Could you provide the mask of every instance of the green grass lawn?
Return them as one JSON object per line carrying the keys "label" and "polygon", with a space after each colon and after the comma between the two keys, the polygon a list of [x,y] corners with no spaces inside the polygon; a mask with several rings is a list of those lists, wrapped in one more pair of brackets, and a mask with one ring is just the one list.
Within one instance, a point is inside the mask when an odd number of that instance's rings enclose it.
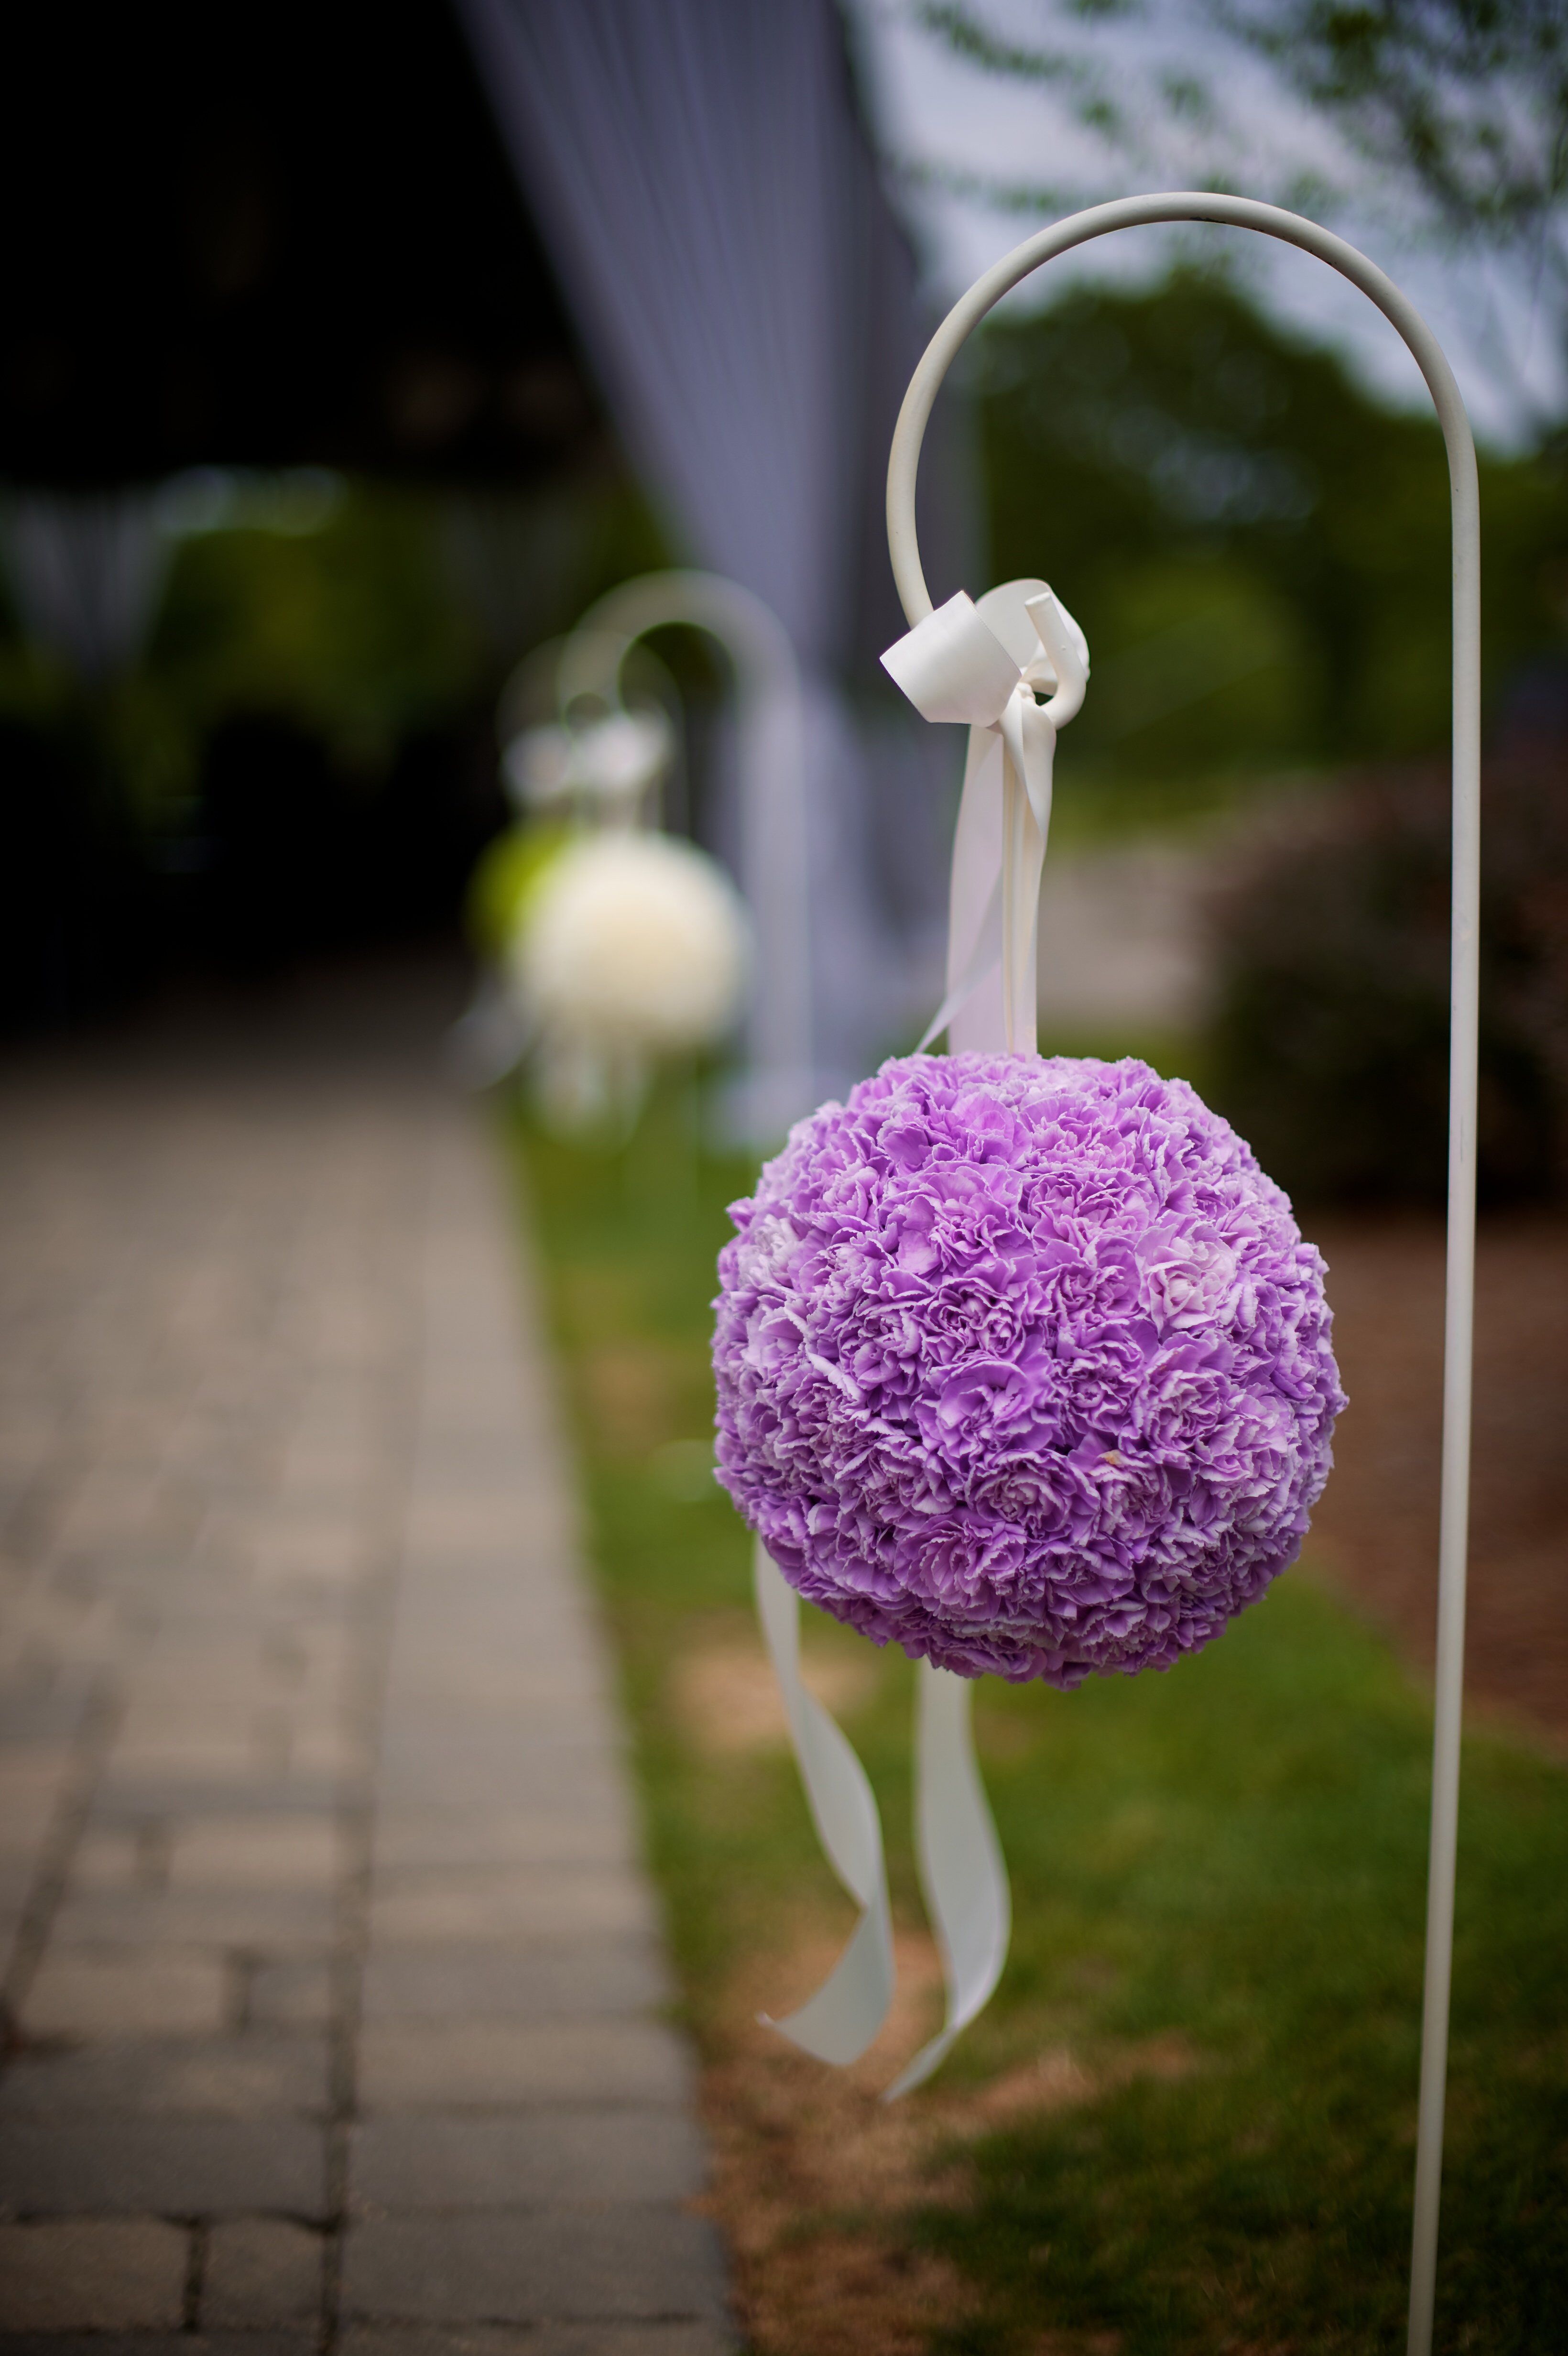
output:
{"label": "green grass lawn", "polygon": [[[1428,1779],[1429,1707],[1381,1640],[1311,1582],[1292,1573],[1210,1650],[1168,1675],[1094,1683],[1072,1696],[983,1684],[976,1725],[1015,1894],[1013,1953],[999,1994],[935,2083],[977,2088],[1049,2050],[1082,2058],[1088,2093],[965,2143],[960,2195],[950,2166],[896,2223],[910,2253],[938,2252],[960,2270],[974,2296],[968,2322],[933,2327],[930,2346],[951,2356],[1081,2349],[1142,2356],[1402,2350],[1415,2100]],[[612,1156],[560,1145],[514,1123],[525,1200],[569,1385],[592,1544],[635,1730],[651,1856],[665,1892],[688,2023],[710,2058],[722,2041],[725,1987],[832,1900],[789,1762],[775,1748],[715,1763],[682,1719],[678,1665],[743,1622],[749,1544],[727,1501],[700,1479],[711,1404],[707,1353],[714,1258],[748,1170],[697,1154],[686,1097],[657,1099],[630,1148]],[[1477,1735],[1466,1756],[1438,2341],[1442,2351],[1542,2356],[1568,2342],[1568,1774],[1501,1737]],[[880,1792],[898,1912],[919,1919],[907,1827],[911,1671],[883,1655],[846,1723]],[[819,1646],[867,1657],[862,1640],[822,1623]]]}

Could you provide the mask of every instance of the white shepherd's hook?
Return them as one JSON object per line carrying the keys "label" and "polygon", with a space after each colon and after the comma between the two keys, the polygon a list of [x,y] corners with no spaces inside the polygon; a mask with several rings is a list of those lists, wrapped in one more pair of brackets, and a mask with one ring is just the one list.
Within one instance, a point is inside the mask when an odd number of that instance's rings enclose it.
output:
{"label": "white shepherd's hook", "polygon": [[1074,248],[1117,230],[1170,222],[1212,223],[1266,233],[1318,258],[1357,285],[1388,318],[1411,349],[1430,391],[1444,434],[1451,488],[1453,587],[1453,868],[1447,1257],[1437,1656],[1424,1995],[1407,2356],[1430,2356],[1433,2329],[1451,1975],[1463,1676],[1471,1408],[1477,1112],[1479,869],[1479,520],[1476,453],[1461,395],[1438,340],[1406,296],[1366,256],[1320,226],[1279,208],[1240,197],[1179,191],[1125,198],[1086,209],[1036,233],[983,274],[944,319],[915,370],[895,429],[888,477],[888,530],[893,573],[912,630],[933,610],[918,554],[914,493],[923,436],[938,388],[969,333],[998,300],[1034,269]]}
{"label": "white shepherd's hook", "polygon": [[772,611],[752,593],[722,576],[693,570],[674,570],[638,577],[612,590],[584,616],[562,648],[558,688],[563,712],[578,697],[592,695],[618,706],[622,666],[634,643],[654,630],[678,624],[696,627],[718,642],[733,669],[741,731],[741,883],[757,928],[758,984],[748,1025],[749,1093],[736,1125],[749,1141],[771,1142],[815,1103],[808,853],[805,782],[805,717],[798,664],[788,636]]}

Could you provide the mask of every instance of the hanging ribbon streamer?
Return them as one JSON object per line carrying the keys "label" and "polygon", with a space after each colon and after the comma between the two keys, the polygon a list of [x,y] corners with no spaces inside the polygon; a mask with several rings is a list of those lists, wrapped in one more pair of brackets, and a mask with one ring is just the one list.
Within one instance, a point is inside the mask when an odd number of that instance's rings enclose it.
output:
{"label": "hanging ribbon streamer", "polygon": [[[1039,892],[1050,824],[1055,734],[1081,708],[1088,679],[1088,651],[1082,631],[1042,581],[1004,584],[976,604],[960,592],[884,654],[884,666],[925,718],[968,724],[970,733],[952,870],[946,998],[922,1046],[945,1028],[952,1048],[1035,1052]],[[922,1664],[915,1811],[922,1883],[944,1960],[946,2023],[888,2091],[890,2101],[924,2082],[992,1995],[1005,1963],[1010,1933],[1010,1901],[1006,1869],[973,1746],[971,1683]],[[1044,707],[1035,698],[1045,687],[1056,691]]]}
{"label": "hanging ribbon streamer", "polygon": [[946,1992],[944,2028],[913,2059],[882,2097],[891,2103],[923,2083],[937,2068],[963,2029],[985,2008],[1001,1976],[1010,1938],[1010,1899],[1005,1863],[976,1757],[972,1727],[973,1682],[923,1662],[919,1672],[916,1768],[916,1840],[922,1883],[941,1952]]}
{"label": "hanging ribbon streamer", "polygon": [[763,2021],[818,2059],[842,2066],[858,2059],[875,2039],[891,2008],[895,1981],[891,1918],[880,1816],[869,1779],[848,1739],[805,1686],[800,1674],[799,1601],[759,1541],[753,1551],[753,1580],[758,1612],[787,1716],[798,1767],[818,1838],[840,1882],[863,1910],[860,1922],[830,1976],[806,2004],[781,2021],[761,2015]]}
{"label": "hanging ribbon streamer", "polygon": [[[1035,1053],[1039,892],[1050,823],[1055,734],[1082,706],[1089,669],[1083,635],[1042,581],[1007,583],[976,604],[960,592],[882,656],[891,675],[928,721],[967,723],[970,734],[952,870],[946,995],[921,1046],[946,1029],[952,1048]],[[891,2008],[895,1975],[881,1833],[874,1795],[852,1747],[800,1681],[798,1599],[759,1544],[754,1560],[757,1605],[787,1713],[797,1762],[818,1836],[838,1878],[864,1912],[831,1976],[804,2008],[773,2027],[819,2059],[841,2064],[857,2059],[874,2040]],[[926,2081],[996,1989],[1011,1936],[1007,1871],[973,1747],[972,1682],[923,1663],[919,1673],[915,1814],[921,1881],[942,1956],[946,1997],[944,2025],[885,2092],[890,2103]],[[1056,691],[1042,707],[1037,690]]]}

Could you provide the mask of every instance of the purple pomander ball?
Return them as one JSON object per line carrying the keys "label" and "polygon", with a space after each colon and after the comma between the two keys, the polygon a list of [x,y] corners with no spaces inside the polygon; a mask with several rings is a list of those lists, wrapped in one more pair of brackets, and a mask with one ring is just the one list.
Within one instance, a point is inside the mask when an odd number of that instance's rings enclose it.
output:
{"label": "purple pomander ball", "polygon": [[1287,1201],[1235,1133],[1181,1081],[1165,1081],[1142,1063],[966,1054],[899,1058],[800,1124],[732,1215],[739,1233],[721,1251],[716,1338],[720,1481],[797,1591],[870,1637],[955,1671],[1074,1687],[1088,1674],[1166,1666],[1211,1640],[1294,1558],[1331,1463],[1330,1428],[1342,1406],[1319,1253],[1301,1240]]}

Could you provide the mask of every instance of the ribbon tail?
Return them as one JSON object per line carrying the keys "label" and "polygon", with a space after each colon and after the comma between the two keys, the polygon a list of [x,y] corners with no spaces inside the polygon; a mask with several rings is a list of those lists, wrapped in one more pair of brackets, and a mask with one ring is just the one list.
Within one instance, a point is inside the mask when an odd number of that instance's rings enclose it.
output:
{"label": "ribbon tail", "polygon": [[920,1668],[917,1748],[916,1836],[922,1886],[941,1951],[946,1987],[946,2015],[943,2029],[918,2053],[881,2097],[893,2103],[931,2076],[963,2030],[987,2004],[1001,1976],[1011,1935],[1010,1898],[1006,1869],[973,1743],[972,1682],[923,1662]]}
{"label": "ribbon tail", "polygon": [[976,939],[967,961],[921,1039],[916,1053],[923,1052],[950,1025],[969,1001],[974,993],[999,965],[1002,947],[1002,907],[1001,881],[999,872],[992,885]]}
{"label": "ribbon tail", "polygon": [[879,1811],[869,1780],[847,1737],[805,1687],[799,1670],[799,1599],[758,1540],[753,1555],[753,1580],[758,1612],[785,1708],[801,1779],[817,1835],[836,1876],[863,1911],[860,1922],[828,1978],[808,2001],[785,2019],[758,2018],[814,2057],[840,2066],[853,2062],[871,2044],[886,2019],[896,1986],[891,1914]]}
{"label": "ribbon tail", "polygon": [[1014,755],[1040,841],[1040,850],[1042,860],[1048,840],[1052,799],[1053,763],[1057,730],[1049,706],[1038,706],[1030,694],[1016,698],[1004,719],[1004,734]]}
{"label": "ribbon tail", "polygon": [[970,729],[962,796],[955,835],[950,883],[948,943],[943,1010],[925,1035],[923,1047],[945,1028],[950,1052],[957,1053],[983,1044],[1000,1023],[1000,908],[998,886],[1002,865],[1001,788],[1004,751],[999,727],[993,725]]}
{"label": "ribbon tail", "polygon": [[1004,744],[1003,969],[1003,1031],[1008,1052],[1033,1054],[1036,1048],[1039,896],[1050,821],[1055,731],[1048,712],[1036,705],[1032,691],[1023,684],[1010,701],[1000,723]]}
{"label": "ribbon tail", "polygon": [[[983,614],[962,594],[920,623],[882,659],[891,674],[926,719],[970,723],[968,756],[953,857],[946,998],[921,1046],[947,1027],[952,1051],[1031,1053],[1035,1046],[1040,885],[1051,820],[1053,756],[1057,732],[1083,705],[1089,657],[1082,633],[1043,583],[1019,581],[989,592]],[[943,1957],[946,1993],[945,2024],[887,2090],[892,2102],[927,2080],[994,1992],[1006,1959],[1012,1923],[1005,1863],[973,1748],[971,1683],[923,1664],[920,1675],[916,1815],[922,1884]],[[1048,707],[1035,701],[1029,634],[1049,658],[1057,692]]]}

